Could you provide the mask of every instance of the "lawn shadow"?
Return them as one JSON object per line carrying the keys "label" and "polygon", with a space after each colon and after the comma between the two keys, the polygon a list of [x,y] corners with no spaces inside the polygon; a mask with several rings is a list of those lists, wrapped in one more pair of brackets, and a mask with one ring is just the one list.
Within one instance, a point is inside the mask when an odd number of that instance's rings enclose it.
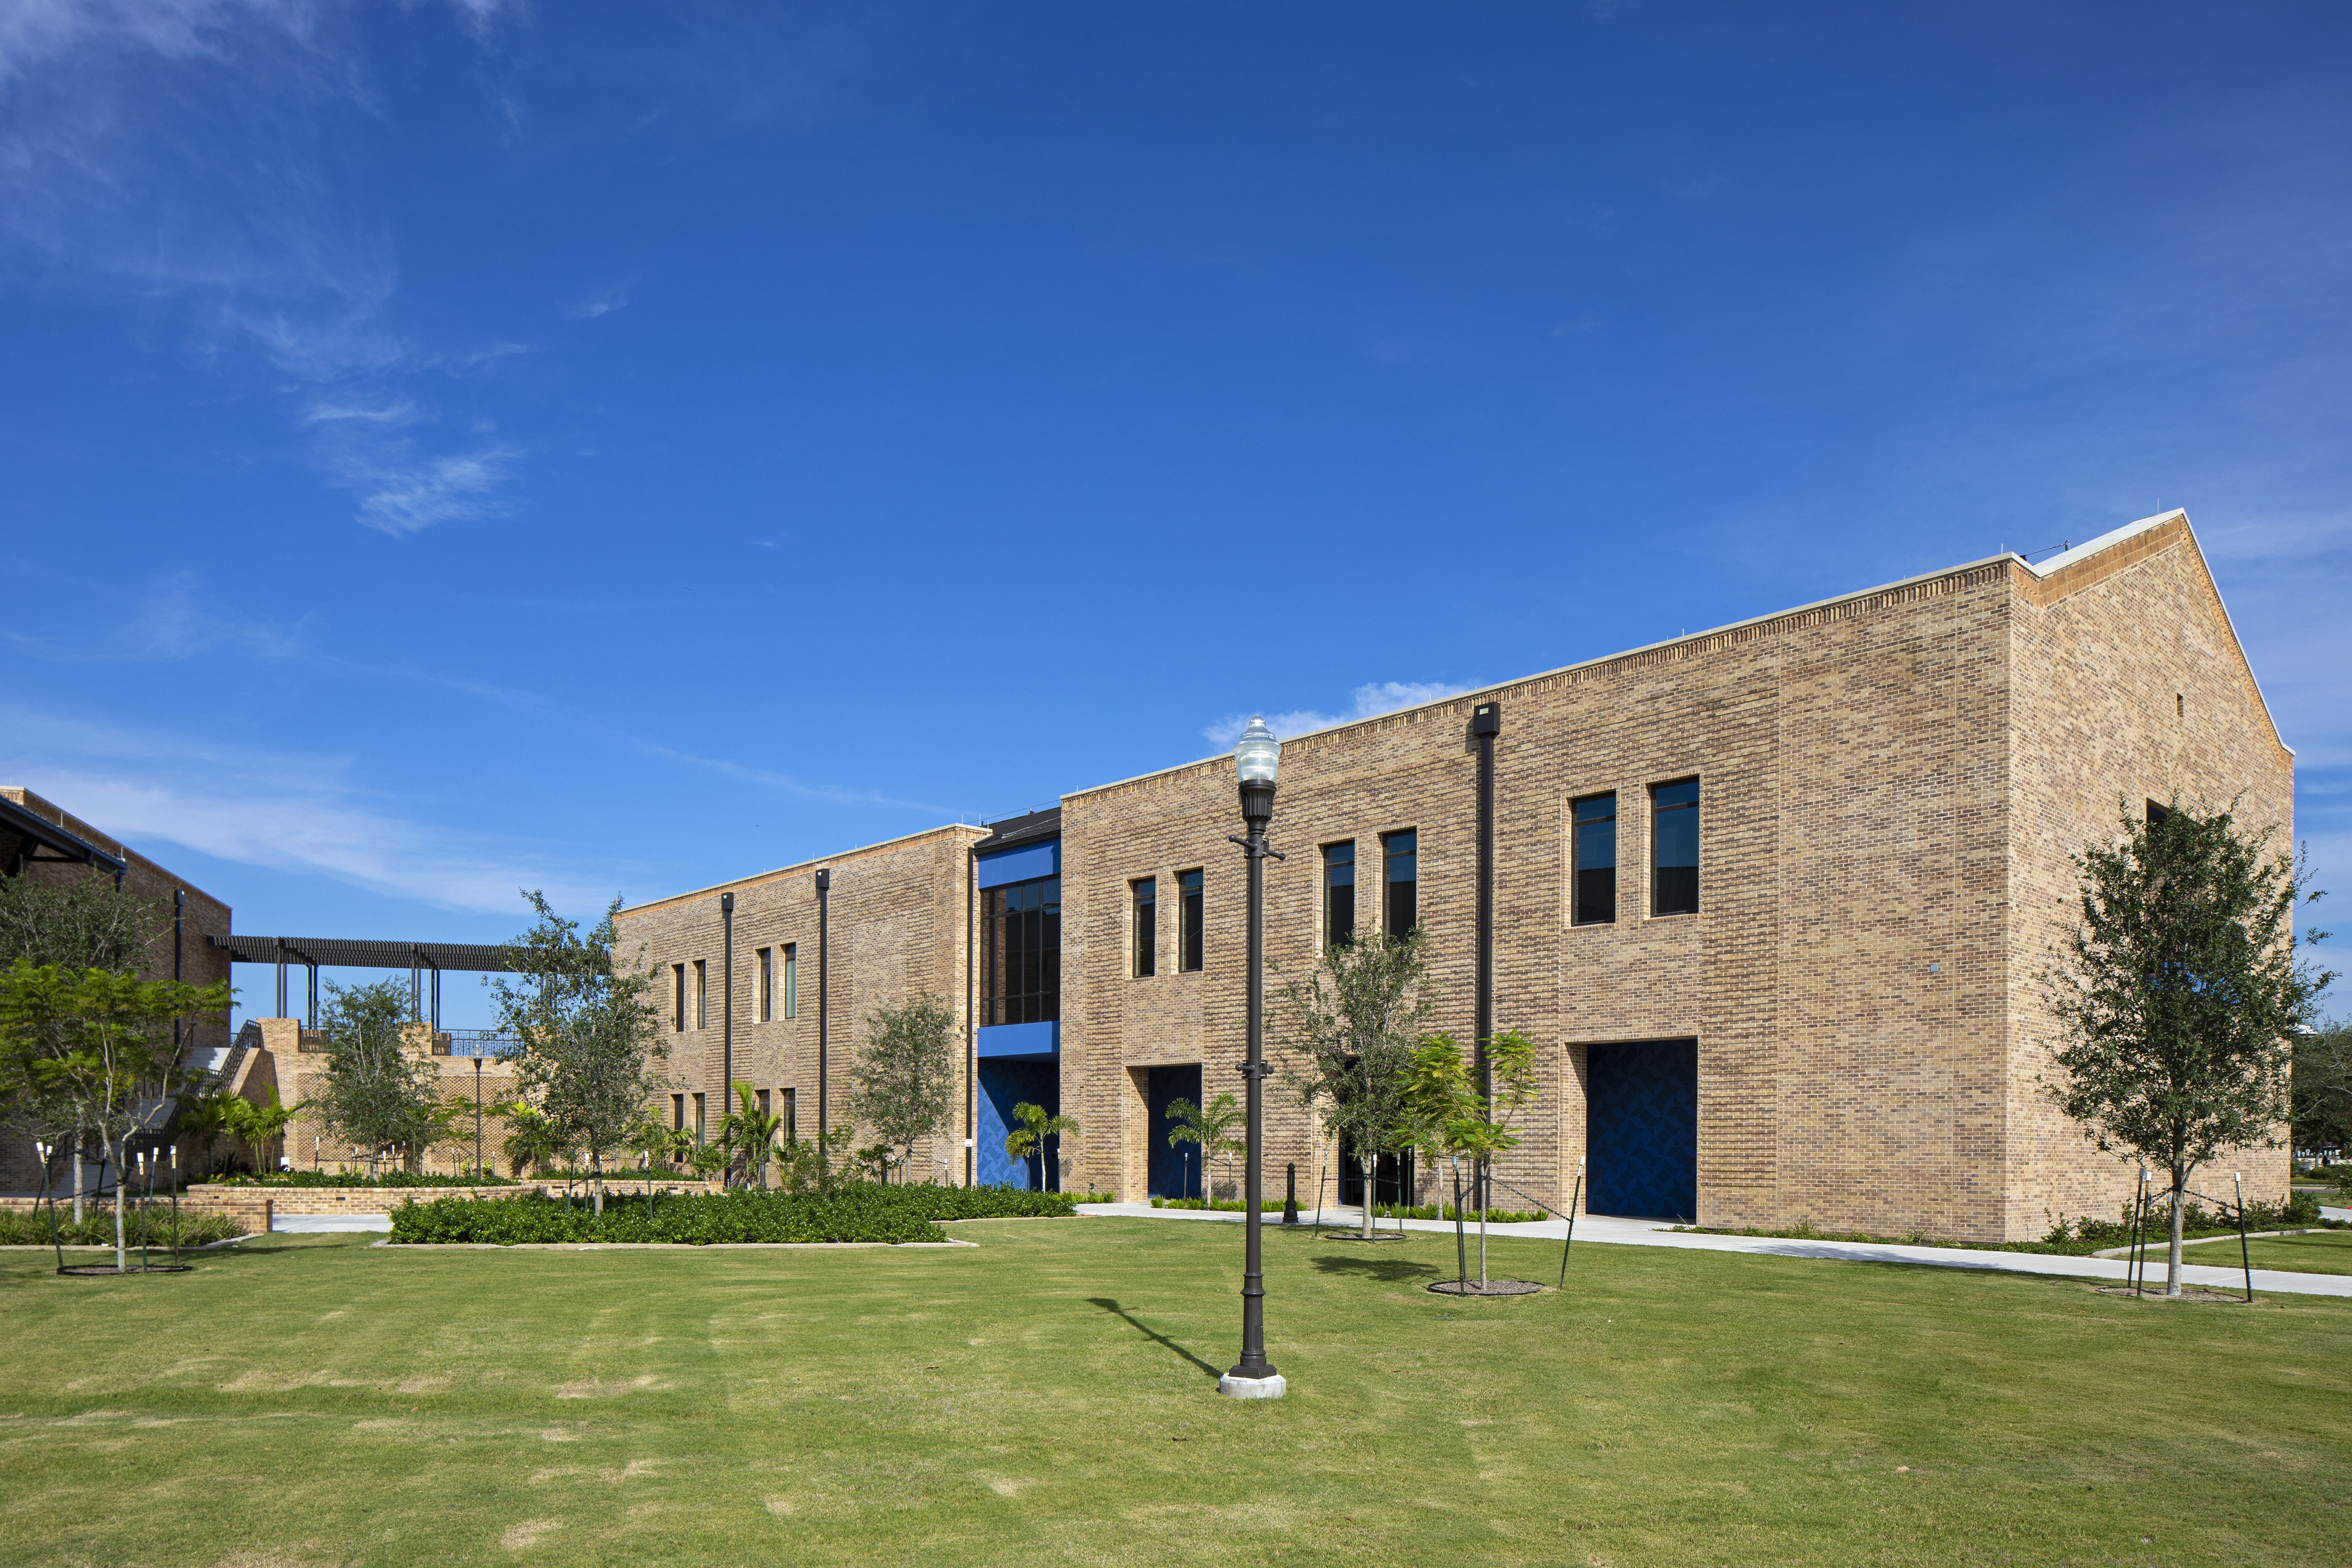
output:
{"label": "lawn shadow", "polygon": [[1422,1278],[1438,1278],[1441,1272],[1435,1265],[1408,1258],[1336,1255],[1316,1257],[1312,1264],[1318,1272],[1338,1275],[1353,1275],[1391,1283],[1400,1283]]}
{"label": "lawn shadow", "polygon": [[1183,1346],[1143,1323],[1124,1309],[1116,1299],[1089,1298],[1090,1303],[1112,1314],[1121,1318],[1148,1338],[1178,1353],[1213,1379],[1222,1378],[1222,1373]]}

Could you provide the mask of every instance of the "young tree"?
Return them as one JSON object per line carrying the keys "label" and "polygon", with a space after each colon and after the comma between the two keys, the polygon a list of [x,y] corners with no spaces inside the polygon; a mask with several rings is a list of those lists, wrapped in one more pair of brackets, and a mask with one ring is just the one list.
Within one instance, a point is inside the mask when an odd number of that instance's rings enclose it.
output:
{"label": "young tree", "polygon": [[110,879],[95,874],[72,876],[54,881],[23,874],[0,877],[0,969],[21,961],[36,967],[53,965],[76,975],[90,968],[136,972],[170,931],[170,910],[160,901],[142,899],[115,886]]}
{"label": "young tree", "polygon": [[443,1130],[446,1112],[437,1097],[437,1077],[429,1059],[412,1053],[406,1037],[410,1004],[407,986],[390,978],[368,984],[346,987],[330,980],[320,1018],[326,1048],[324,1092],[318,1103],[325,1125],[367,1151],[370,1168],[388,1150],[424,1147]]}
{"label": "young tree", "polygon": [[927,991],[921,991],[899,1007],[877,1009],[867,1017],[868,1037],[852,1070],[853,1113],[884,1142],[902,1150],[904,1161],[910,1169],[915,1142],[943,1125],[952,1109],[957,1083],[957,1057],[950,1044],[957,1029],[953,1012]]}
{"label": "young tree", "polygon": [[226,983],[202,988],[169,981],[144,982],[98,967],[73,973],[55,966],[18,963],[0,976],[0,1037],[6,1064],[46,1100],[70,1107],[73,1127],[105,1149],[117,1172],[116,1229],[117,1268],[128,1267],[124,1199],[131,1136],[142,1130],[159,1131],[186,1088],[173,1023],[226,1013],[232,994]]}
{"label": "young tree", "polygon": [[1281,991],[1282,1023],[1279,1043],[1288,1052],[1281,1076],[1306,1110],[1318,1110],[1325,1133],[1354,1150],[1361,1165],[1364,1194],[1362,1236],[1373,1237],[1373,1196],[1377,1156],[1412,1146],[1403,1107],[1417,1030],[1436,1005],[1423,983],[1426,973],[1419,931],[1401,940],[1382,931],[1327,948],[1306,982],[1291,981]]}
{"label": "young tree", "polygon": [[2207,813],[2176,805],[2154,822],[2142,824],[2124,806],[2118,844],[2088,848],[2074,859],[2081,878],[2078,922],[2058,948],[2043,980],[2048,1005],[2061,1029],[2044,1090],[2106,1151],[2133,1156],[2168,1173],[2171,1216],[2167,1295],[2179,1295],[2184,1205],[2191,1172],[2228,1148],[2277,1145],[2277,1127],[2287,1116],[2291,1042],[2333,975],[2297,959],[2294,921],[2296,907],[2317,899],[2300,859],[2264,853],[2271,834],[2242,832],[2229,809]]}
{"label": "young tree", "polygon": [[1048,1113],[1040,1106],[1022,1101],[1013,1108],[1018,1127],[1006,1136],[1005,1148],[1008,1159],[1024,1163],[1034,1154],[1038,1163],[1038,1191],[1047,1189],[1047,1140],[1066,1133],[1076,1134],[1080,1127],[1075,1117]]}
{"label": "young tree", "polygon": [[1241,1136],[1247,1117],[1230,1091],[1202,1109],[1185,1097],[1170,1100],[1166,1114],[1175,1122],[1167,1138],[1171,1148],[1186,1142],[1200,1145],[1204,1167],[1202,1197],[1205,1205],[1213,1195],[1205,1172],[1209,1161],[1222,1158],[1227,1162],[1230,1174],[1232,1158],[1246,1152],[1246,1142]]}
{"label": "young tree", "polygon": [[2305,1150],[2342,1149],[2352,1144],[2352,1023],[2330,1022],[2295,1042],[2292,1075],[2292,1125],[2294,1146]]}
{"label": "young tree", "polygon": [[[1458,1238],[1463,1222],[1461,1163],[1468,1160],[1477,1176],[1486,1177],[1495,1158],[1522,1141],[1511,1126],[1518,1112],[1536,1098],[1533,1044],[1515,1029],[1491,1037],[1487,1043],[1487,1061],[1494,1089],[1491,1099],[1482,1093],[1456,1042],[1443,1033],[1425,1037],[1416,1047],[1406,1095],[1406,1119],[1418,1143],[1454,1164]],[[1487,1208],[1482,1205],[1479,1215],[1480,1289],[1487,1286]],[[1474,1189],[1486,1192],[1491,1184],[1478,1179]]]}
{"label": "young tree", "polygon": [[667,1055],[653,997],[655,975],[640,962],[622,966],[614,961],[617,897],[584,937],[577,923],[557,914],[541,892],[524,893],[537,917],[532,926],[507,948],[520,982],[498,978],[491,985],[502,1028],[520,1042],[509,1059],[525,1093],[566,1149],[586,1149],[594,1183],[593,1211],[603,1213],[606,1155],[625,1146],[629,1129],[663,1088],[654,1064]]}

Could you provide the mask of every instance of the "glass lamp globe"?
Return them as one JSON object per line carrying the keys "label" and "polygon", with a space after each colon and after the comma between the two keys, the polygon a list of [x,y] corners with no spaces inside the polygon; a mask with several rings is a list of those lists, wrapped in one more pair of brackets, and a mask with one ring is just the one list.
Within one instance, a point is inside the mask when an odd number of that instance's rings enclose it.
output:
{"label": "glass lamp globe", "polygon": [[1260,715],[1255,715],[1238,739],[1234,752],[1236,771],[1240,782],[1275,784],[1277,774],[1280,743]]}

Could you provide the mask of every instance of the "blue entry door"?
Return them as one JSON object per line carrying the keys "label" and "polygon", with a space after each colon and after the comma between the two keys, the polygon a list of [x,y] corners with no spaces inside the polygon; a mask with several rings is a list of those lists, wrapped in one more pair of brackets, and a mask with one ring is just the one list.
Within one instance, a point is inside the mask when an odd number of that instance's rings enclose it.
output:
{"label": "blue entry door", "polygon": [[1202,1079],[1201,1065],[1149,1068],[1146,1076],[1146,1097],[1150,1114],[1150,1194],[1167,1198],[1203,1196],[1202,1151],[1198,1142],[1169,1143],[1169,1133],[1176,1124],[1167,1114],[1168,1104],[1178,1097],[1200,1104]]}
{"label": "blue entry door", "polygon": [[1696,1222],[1696,1041],[1685,1039],[1591,1046],[1588,1050],[1588,1168],[1586,1208],[1596,1214]]}

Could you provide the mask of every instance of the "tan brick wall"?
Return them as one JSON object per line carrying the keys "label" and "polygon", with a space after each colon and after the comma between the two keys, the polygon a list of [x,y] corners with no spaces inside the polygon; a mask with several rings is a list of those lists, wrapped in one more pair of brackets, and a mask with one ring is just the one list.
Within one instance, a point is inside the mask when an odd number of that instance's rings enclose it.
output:
{"label": "tan brick wall", "polygon": [[[2283,822],[2292,777],[2182,527],[2173,546],[2139,537],[2045,584],[2009,562],[1990,563],[1286,742],[1268,875],[1269,993],[1313,963],[1318,939],[1321,844],[1357,843],[1360,929],[1378,921],[1379,835],[1416,827],[1436,1027],[1471,1035],[1476,760],[1465,731],[1474,703],[1499,696],[1496,1021],[1538,1041],[1544,1089],[1523,1146],[1499,1166],[1507,1183],[1562,1205],[1584,1145],[1582,1071],[1590,1045],[1690,1036],[1700,1042],[1698,1216],[1706,1225],[1794,1225],[1983,1238],[2039,1236],[2046,1205],[2113,1211],[2071,1128],[2057,1122],[2031,1083],[2047,1036],[2025,993],[2072,848],[2162,756],[2168,787],[2217,800],[2243,791]],[[1068,796],[1064,806],[1064,1102],[1087,1127],[1072,1180],[1139,1194],[1148,1159],[1139,1067],[1204,1061],[1206,1093],[1241,1089],[1244,880],[1231,763],[1221,758]],[[1696,773],[1703,781],[1701,913],[1648,917],[1648,785]],[[1619,795],[1619,921],[1601,927],[1570,924],[1569,802],[1607,789]],[[1295,1159],[1307,1190],[1330,1151],[1287,1092],[1269,1085],[1268,1190]],[[1205,971],[1174,973],[1173,876],[1194,866],[1208,869]],[[1162,951],[1157,976],[1130,977],[1128,884],[1144,875],[1160,878]],[[2187,691],[2195,744],[2168,740],[2174,691]]]}
{"label": "tan brick wall", "polygon": [[[772,1107],[791,1089],[800,1136],[814,1137],[818,1125],[819,931],[814,872],[829,866],[829,1019],[825,1069],[826,1110],[835,1127],[852,1123],[850,1070],[866,1037],[866,1018],[875,1008],[900,1005],[926,987],[953,1011],[960,1028],[968,1023],[968,849],[986,830],[952,826],[624,910],[617,921],[616,963],[649,965],[657,975],[669,1074],[677,1092],[704,1094],[712,1131],[722,1115],[722,892],[734,891],[734,1074],[736,1081],[771,1091]],[[967,1075],[961,1071],[950,1132],[918,1143],[911,1178],[940,1177],[963,1181]],[[757,1018],[756,952],[771,948],[778,995],[769,1021]],[[797,1016],[782,1017],[781,949],[790,942],[798,953]],[[688,965],[689,998],[686,1030],[671,1030],[672,965]],[[702,1027],[692,1017],[692,964],[707,964],[707,1005]]]}
{"label": "tan brick wall", "polygon": [[[301,1030],[299,1019],[259,1019],[268,1056],[256,1071],[270,1073],[282,1104],[309,1106],[289,1122],[281,1150],[295,1169],[352,1173],[367,1170],[367,1152],[330,1129],[319,1110],[326,1097],[327,1058],[320,1035]],[[473,1167],[476,1151],[477,1058],[430,1054],[424,1025],[407,1026],[409,1053],[428,1060],[437,1078],[435,1099],[460,1109],[451,1138],[423,1151],[414,1163],[416,1173],[458,1175]],[[516,1079],[497,1058],[482,1059],[478,1076],[481,1158],[493,1172],[506,1173],[508,1167],[499,1151],[512,1128],[498,1107],[513,1102],[519,1089]]]}
{"label": "tan brick wall", "polygon": [[[2273,830],[2277,848],[2293,847],[2293,757],[2279,742],[2185,520],[2162,524],[2043,581],[2015,572],[2012,879],[2016,898],[2009,981],[2009,1233],[2039,1235],[2054,1216],[2114,1217],[2131,1194],[2134,1169],[2097,1150],[2052,1106],[2036,1079],[2046,1074],[2054,1031],[2042,1000],[2041,973],[2075,914],[2077,874],[2069,858],[2089,844],[2115,841],[2120,805],[2141,815],[2148,799],[2209,807],[2237,802],[2241,821]],[[2290,1154],[2284,1148],[2238,1152],[2192,1179],[2192,1187],[2227,1197],[2232,1168],[2245,1173],[2249,1197],[2281,1202],[2286,1194]]]}

